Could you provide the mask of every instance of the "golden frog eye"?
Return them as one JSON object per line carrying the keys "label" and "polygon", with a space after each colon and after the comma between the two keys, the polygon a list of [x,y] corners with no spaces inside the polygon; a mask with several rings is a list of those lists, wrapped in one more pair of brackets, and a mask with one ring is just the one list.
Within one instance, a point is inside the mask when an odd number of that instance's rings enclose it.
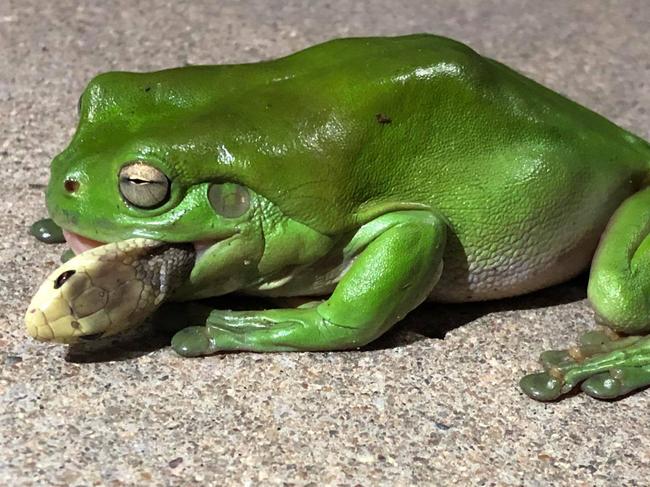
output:
{"label": "golden frog eye", "polygon": [[119,174],[119,191],[123,198],[130,204],[139,208],[150,209],[155,208],[160,206],[168,200],[170,195],[170,182],[166,175],[158,169],[143,162],[137,161],[128,164],[122,167]]}
{"label": "golden frog eye", "polygon": [[227,218],[234,218],[243,215],[250,207],[250,196],[246,187],[233,183],[225,183],[223,184],[213,184],[209,187],[208,194],[209,201],[216,213]]}

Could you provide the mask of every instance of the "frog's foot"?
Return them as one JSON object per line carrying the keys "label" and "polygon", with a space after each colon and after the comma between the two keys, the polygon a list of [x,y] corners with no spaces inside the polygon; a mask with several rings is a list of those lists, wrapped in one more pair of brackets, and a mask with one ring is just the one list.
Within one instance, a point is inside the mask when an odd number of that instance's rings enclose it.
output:
{"label": "frog's foot", "polygon": [[215,310],[210,315],[205,326],[193,326],[184,329],[175,334],[172,340],[172,348],[182,356],[200,356],[213,354],[222,351],[251,351],[264,352],[330,349],[335,348],[337,337],[349,345],[349,338],[345,335],[351,335],[352,330],[340,329],[328,322],[320,315],[315,307],[309,308],[281,309],[262,311],[243,312]]}
{"label": "frog's foot", "polygon": [[616,398],[650,384],[650,277],[650,187],[645,187],[624,201],[612,217],[601,239],[592,264],[588,290],[588,297],[599,321],[608,327],[630,336],[621,339],[613,332],[592,332],[584,336],[579,346],[565,351],[553,351],[544,353],[541,358],[545,372],[524,377],[520,383],[523,390],[530,396],[539,400],[552,400],[571,390],[580,382],[585,393],[597,398]]}
{"label": "frog's foot", "polygon": [[580,345],[566,350],[555,350],[542,353],[540,359],[545,371],[525,376],[520,382],[521,389],[532,398],[543,401],[553,400],[569,392],[582,382],[582,391],[593,397],[601,399],[610,399],[622,396],[640,388],[650,385],[650,336],[630,336],[623,338],[608,330],[603,332],[599,331],[588,332],[581,338]]}

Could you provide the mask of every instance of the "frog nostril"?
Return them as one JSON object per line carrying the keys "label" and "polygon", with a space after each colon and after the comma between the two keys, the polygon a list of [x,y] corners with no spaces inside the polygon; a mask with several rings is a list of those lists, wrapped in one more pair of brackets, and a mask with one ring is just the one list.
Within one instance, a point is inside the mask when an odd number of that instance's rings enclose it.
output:
{"label": "frog nostril", "polygon": [[73,193],[77,191],[79,187],[79,183],[77,180],[73,179],[66,179],[64,182],[64,189],[69,193]]}

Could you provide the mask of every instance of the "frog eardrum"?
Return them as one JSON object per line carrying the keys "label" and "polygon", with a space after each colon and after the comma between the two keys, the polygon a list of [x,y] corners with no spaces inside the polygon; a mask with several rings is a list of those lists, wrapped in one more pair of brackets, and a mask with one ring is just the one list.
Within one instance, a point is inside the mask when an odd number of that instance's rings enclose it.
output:
{"label": "frog eardrum", "polygon": [[227,184],[213,184],[209,187],[208,196],[210,203],[216,213],[227,218],[235,218],[240,216],[246,212],[250,207],[250,197],[247,189],[239,185],[225,183]]}

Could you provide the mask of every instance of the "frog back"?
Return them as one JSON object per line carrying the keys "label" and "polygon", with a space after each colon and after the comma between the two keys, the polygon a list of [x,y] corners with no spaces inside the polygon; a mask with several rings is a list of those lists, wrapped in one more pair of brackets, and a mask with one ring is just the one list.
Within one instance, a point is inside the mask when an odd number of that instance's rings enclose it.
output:
{"label": "frog back", "polygon": [[[650,151],[645,143],[601,117],[451,39],[427,34],[388,38],[358,38],[334,40],[273,61],[239,65],[193,66],[150,73],[108,73],[93,79],[82,99],[82,118],[76,136],[77,142],[106,143],[106,151],[115,145],[136,143],[157,148],[164,158],[171,159],[183,184],[207,180],[229,180],[243,183],[275,203],[288,216],[332,236],[350,231],[380,214],[398,209],[427,207],[439,211],[457,226],[470,221],[469,212],[481,207],[497,212],[507,211],[511,198],[530,197],[529,208],[537,207],[557,183],[555,199],[574,198],[574,189],[594,190],[612,186],[611,175],[618,181],[645,171]],[[97,131],[110,131],[111,139],[92,136]],[[535,186],[540,192],[536,200],[530,193]]]}

